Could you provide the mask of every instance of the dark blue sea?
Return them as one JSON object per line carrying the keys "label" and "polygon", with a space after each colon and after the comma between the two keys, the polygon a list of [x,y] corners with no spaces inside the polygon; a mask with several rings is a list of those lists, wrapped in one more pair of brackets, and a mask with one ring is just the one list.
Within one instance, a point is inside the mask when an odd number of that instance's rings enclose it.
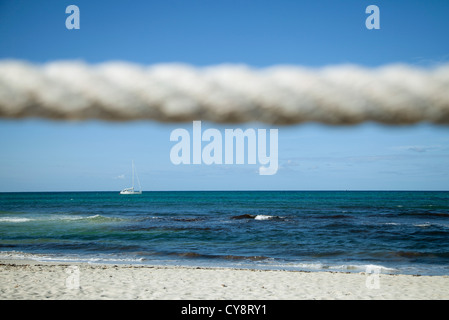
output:
{"label": "dark blue sea", "polygon": [[244,191],[145,192],[141,195],[121,195],[116,192],[0,193],[0,257],[28,258],[44,261],[78,261],[95,263],[205,266],[289,270],[363,272],[369,266],[377,266],[383,273],[433,275],[449,275],[449,192],[313,191]]}

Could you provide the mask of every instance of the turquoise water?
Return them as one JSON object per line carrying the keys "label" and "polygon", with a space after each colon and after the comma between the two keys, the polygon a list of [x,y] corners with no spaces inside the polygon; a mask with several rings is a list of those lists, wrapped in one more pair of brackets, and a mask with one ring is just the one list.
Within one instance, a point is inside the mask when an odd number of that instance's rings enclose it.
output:
{"label": "turquoise water", "polygon": [[26,256],[42,260],[67,260],[92,262],[216,266],[269,269],[360,272],[370,265],[380,266],[385,273],[427,274],[434,275],[449,274],[449,192],[293,191],[219,191],[199,192],[145,192],[141,195],[121,195],[117,192],[4,193],[0,193],[0,255]]}

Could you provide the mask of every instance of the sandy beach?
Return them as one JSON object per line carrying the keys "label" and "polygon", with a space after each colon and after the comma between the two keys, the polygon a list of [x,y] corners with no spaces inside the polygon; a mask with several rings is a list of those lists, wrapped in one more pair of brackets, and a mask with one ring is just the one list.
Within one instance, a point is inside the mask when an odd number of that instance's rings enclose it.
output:
{"label": "sandy beach", "polygon": [[273,271],[222,268],[209,268],[127,265],[104,265],[81,263],[72,264],[49,262],[40,262],[32,260],[0,260],[0,300],[78,300],[137,299],[160,300],[186,299],[193,300],[214,299],[245,300],[330,299],[375,300],[394,299],[449,299],[449,276],[424,276],[379,274],[375,282],[376,274],[321,272]]}

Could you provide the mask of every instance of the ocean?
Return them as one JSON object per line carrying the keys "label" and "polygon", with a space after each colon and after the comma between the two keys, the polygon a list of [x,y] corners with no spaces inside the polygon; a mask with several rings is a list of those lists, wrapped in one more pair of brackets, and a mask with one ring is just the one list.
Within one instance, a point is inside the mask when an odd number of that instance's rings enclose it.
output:
{"label": "ocean", "polygon": [[385,274],[449,275],[449,192],[392,191],[167,191],[163,192],[145,192],[141,195],[121,195],[117,192],[80,192],[0,193],[0,257],[29,258],[42,261],[64,261],[96,263],[170,265],[313,271],[362,272],[373,266]]}

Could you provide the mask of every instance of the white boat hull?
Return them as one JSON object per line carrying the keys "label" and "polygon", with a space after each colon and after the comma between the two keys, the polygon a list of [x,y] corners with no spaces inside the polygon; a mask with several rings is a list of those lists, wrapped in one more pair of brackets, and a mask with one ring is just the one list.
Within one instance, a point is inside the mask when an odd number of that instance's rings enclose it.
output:
{"label": "white boat hull", "polygon": [[142,194],[142,192],[140,191],[121,191],[120,194],[127,194],[125,195],[132,194]]}
{"label": "white boat hull", "polygon": [[135,194],[142,194],[142,191],[136,191],[132,188],[128,188],[123,190],[119,193],[122,194],[128,195]]}

